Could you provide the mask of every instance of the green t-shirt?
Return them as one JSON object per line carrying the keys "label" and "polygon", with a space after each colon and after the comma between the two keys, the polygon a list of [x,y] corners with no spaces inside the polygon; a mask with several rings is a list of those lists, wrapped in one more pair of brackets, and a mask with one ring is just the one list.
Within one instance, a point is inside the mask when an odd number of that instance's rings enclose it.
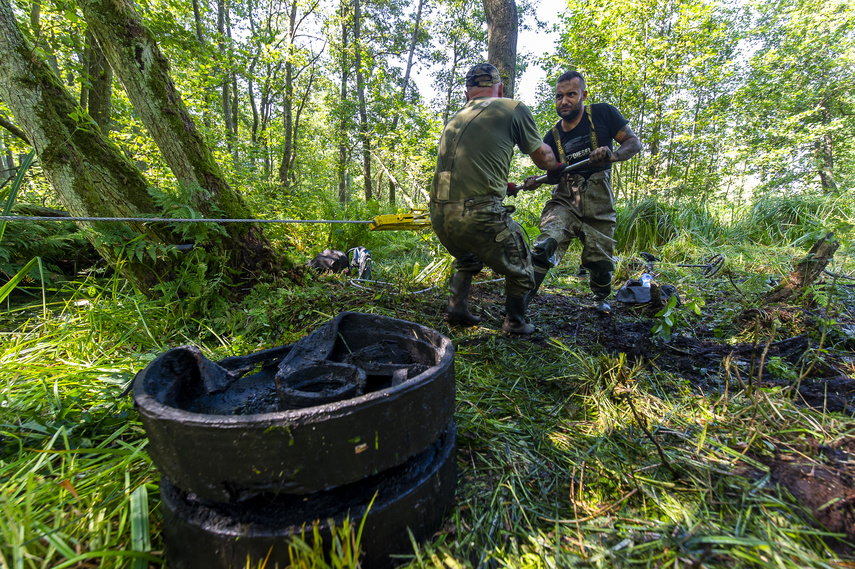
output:
{"label": "green t-shirt", "polygon": [[506,194],[510,164],[515,145],[525,154],[531,154],[540,147],[542,142],[532,115],[528,107],[519,101],[505,98],[493,98],[481,97],[469,101],[446,125],[439,143],[437,166],[431,189],[431,199],[435,201],[458,201],[470,198],[493,195],[504,198]]}

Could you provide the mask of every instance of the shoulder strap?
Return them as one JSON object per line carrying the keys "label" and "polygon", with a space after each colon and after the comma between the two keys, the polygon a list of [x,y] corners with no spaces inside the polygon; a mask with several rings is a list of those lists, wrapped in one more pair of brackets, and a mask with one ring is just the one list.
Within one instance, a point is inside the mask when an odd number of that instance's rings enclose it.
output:
{"label": "shoulder strap", "polygon": [[563,147],[558,129],[558,125],[559,125],[561,121],[558,121],[552,128],[552,132],[555,144],[559,154],[559,162],[567,164],[566,156]]}
{"label": "shoulder strap", "polygon": [[592,105],[586,105],[586,114],[588,118],[590,125],[590,135],[592,147],[592,151],[597,149],[598,146],[595,127],[592,118]]}

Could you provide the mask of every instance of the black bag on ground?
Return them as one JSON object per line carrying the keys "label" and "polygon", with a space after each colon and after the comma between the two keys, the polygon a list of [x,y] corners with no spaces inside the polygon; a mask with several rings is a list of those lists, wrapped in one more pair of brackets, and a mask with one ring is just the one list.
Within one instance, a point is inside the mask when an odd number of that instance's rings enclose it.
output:
{"label": "black bag on ground", "polygon": [[651,291],[650,287],[645,287],[639,279],[630,279],[616,292],[616,299],[621,302],[629,304],[644,304],[651,301]]}
{"label": "black bag on ground", "polygon": [[326,249],[314,257],[308,264],[308,266],[322,272],[327,271],[335,273],[349,273],[350,269],[350,261],[346,253],[339,251],[330,249]]}
{"label": "black bag on ground", "polygon": [[[628,304],[645,304],[652,301],[651,291],[651,287],[645,287],[640,279],[630,279],[616,292],[616,299],[621,302]],[[667,303],[671,296],[676,296],[676,305],[680,306],[682,303],[675,286],[667,284],[665,285],[654,285],[659,287],[659,298],[663,303]]]}

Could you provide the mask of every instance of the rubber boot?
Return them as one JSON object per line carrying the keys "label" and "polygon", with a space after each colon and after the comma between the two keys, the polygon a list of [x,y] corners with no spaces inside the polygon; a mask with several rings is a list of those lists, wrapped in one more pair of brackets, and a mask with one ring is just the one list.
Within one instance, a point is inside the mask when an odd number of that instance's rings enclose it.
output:
{"label": "rubber boot", "polygon": [[474,274],[468,272],[456,271],[452,276],[449,283],[449,288],[451,293],[446,310],[445,317],[449,323],[470,326],[477,324],[481,321],[480,317],[473,315],[469,310],[468,303],[468,299]]}
{"label": "rubber boot", "polygon": [[547,274],[546,272],[542,273],[534,270],[534,286],[525,296],[526,301],[525,305],[527,311],[527,307],[536,295],[542,282],[544,281]]}
{"label": "rubber boot", "polygon": [[531,334],[535,331],[535,327],[525,322],[525,316],[527,301],[527,296],[515,296],[517,297],[507,296],[505,305],[506,313],[502,328],[504,332],[512,334]]}
{"label": "rubber boot", "polygon": [[592,292],[596,297],[605,298],[611,294],[612,290],[612,272],[597,272],[591,271],[589,284]]}
{"label": "rubber boot", "polygon": [[611,313],[611,306],[606,300],[611,293],[612,272],[591,272],[590,277],[590,286],[595,298],[595,308],[599,313]]}

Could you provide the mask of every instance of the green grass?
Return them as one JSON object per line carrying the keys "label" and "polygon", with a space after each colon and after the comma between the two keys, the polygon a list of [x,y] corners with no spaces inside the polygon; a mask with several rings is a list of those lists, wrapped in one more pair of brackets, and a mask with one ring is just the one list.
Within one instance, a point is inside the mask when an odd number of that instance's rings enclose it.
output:
{"label": "green grass", "polygon": [[[154,301],[137,296],[118,279],[70,284],[43,301],[21,297],[0,318],[0,568],[159,566],[164,560],[157,472],[146,454],[147,439],[130,398],[119,396],[134,374],[167,348],[192,342],[213,359],[293,342],[342,310],[368,311],[422,323],[450,335],[457,347],[458,491],[448,522],[432,541],[415,546],[408,567],[838,567],[834,536],[814,523],[811,511],[775,483],[768,463],[782,456],[821,466],[821,458],[803,450],[813,441],[830,447],[854,435],[855,420],[794,404],[792,388],[756,387],[757,376],[727,357],[705,371],[706,382],[699,386],[651,361],[644,365],[621,354],[610,354],[567,333],[537,342],[511,340],[488,326],[465,330],[445,326],[438,314],[444,302],[447,261],[428,235],[427,255],[418,250],[415,233],[396,238],[390,233],[388,248],[379,243],[373,251],[376,278],[389,284],[357,288],[335,277],[309,278],[303,286],[260,287],[242,304],[219,314],[196,314],[182,300]],[[817,338],[799,366],[777,361],[769,369],[798,383],[825,358],[852,342],[834,318],[851,320],[851,289],[843,289],[824,305],[808,309],[828,319],[826,327],[795,322],[769,329],[736,325],[734,315],[756,304],[767,276],[784,274],[807,247],[758,246],[743,240],[721,241],[733,227],[717,224],[705,210],[684,211],[667,205],[638,208],[636,236],[625,240],[618,271],[620,279],[634,276],[633,256],[646,249],[661,257],[661,279],[678,284],[682,295],[703,297],[716,308],[691,321],[691,325],[717,331],[721,342],[765,342],[802,331]],[[726,272],[711,280],[675,266],[721,251],[727,256]],[[323,554],[305,543],[293,543],[294,567],[324,567]],[[358,519],[329,546],[344,552],[338,566],[356,567],[350,548]],[[545,285],[570,298],[585,294],[583,284],[565,286],[562,266]],[[479,312],[497,320],[483,290],[476,291]],[[837,269],[851,275],[854,259],[842,249]]]}

